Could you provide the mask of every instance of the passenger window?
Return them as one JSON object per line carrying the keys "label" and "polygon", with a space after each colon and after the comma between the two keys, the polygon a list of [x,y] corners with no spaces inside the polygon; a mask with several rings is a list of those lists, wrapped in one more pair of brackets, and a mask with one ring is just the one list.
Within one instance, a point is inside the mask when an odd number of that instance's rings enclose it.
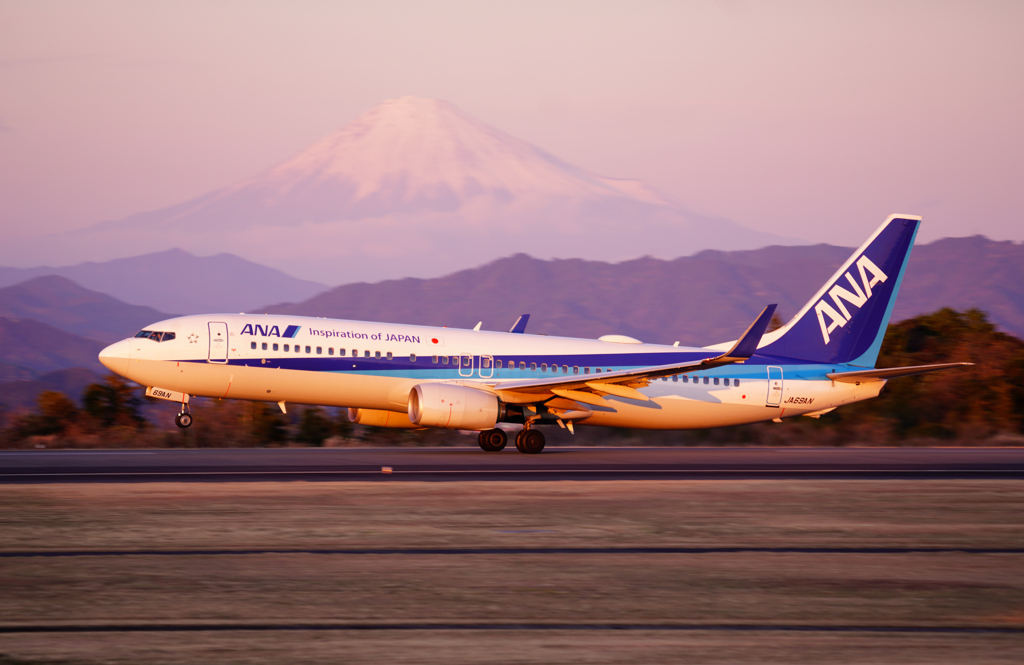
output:
{"label": "passenger window", "polygon": [[688,375],[683,375],[682,378],[682,382],[684,383],[688,383],[689,379]]}
{"label": "passenger window", "polygon": [[410,354],[409,357],[409,361],[415,364],[417,357],[415,354]]}
{"label": "passenger window", "polygon": [[441,359],[441,363],[444,365],[448,365],[449,363],[449,357],[445,356],[442,356]]}
{"label": "passenger window", "polygon": [[267,350],[268,348],[268,344],[265,342],[263,342],[262,345],[262,350]]}
{"label": "passenger window", "polygon": [[703,379],[704,386],[709,384],[709,377],[705,376]]}
{"label": "passenger window", "polygon": [[289,352],[290,348],[290,345],[288,344],[284,344],[283,347],[283,351],[285,352]]}
{"label": "passenger window", "polygon": [[520,361],[519,364],[519,369],[521,370],[525,370],[526,368],[526,364],[524,361]]}
{"label": "passenger window", "polygon": [[310,352],[311,354],[311,348],[310,346],[306,346],[305,349],[305,353],[309,354]]}
{"label": "passenger window", "polygon": [[471,356],[462,356],[461,359],[461,367],[472,367],[473,362]]}
{"label": "passenger window", "polygon": [[589,374],[590,372],[590,368],[588,367],[584,367],[584,374]]}
{"label": "passenger window", "polygon": [[714,385],[719,385],[719,378],[717,377],[715,377],[713,381]]}
{"label": "passenger window", "polygon": [[672,381],[674,382],[678,382],[679,378],[679,376],[677,375],[673,375],[672,377]]}
{"label": "passenger window", "polygon": [[503,364],[503,361],[501,360],[497,360],[496,363],[496,367],[498,368],[502,368]]}
{"label": "passenger window", "polygon": [[579,368],[578,366],[574,366],[573,369],[573,373],[575,374],[579,374]]}
{"label": "passenger window", "polygon": [[371,356],[371,352],[368,350],[364,350],[364,358],[370,358]]}
{"label": "passenger window", "polygon": [[531,372],[532,371],[536,371],[537,369],[537,364],[534,362],[533,361],[530,365]]}
{"label": "passenger window", "polygon": [[740,385],[740,380],[738,379],[734,379],[733,383],[734,387],[739,387]]}
{"label": "passenger window", "polygon": [[318,355],[322,354],[322,347],[316,347],[316,352]]}
{"label": "passenger window", "polygon": [[256,349],[257,348],[257,344],[254,340],[253,342],[252,340],[250,348],[252,349]]}
{"label": "passenger window", "polygon": [[602,373],[602,369],[600,368],[596,368],[596,373]]}
{"label": "passenger window", "polygon": [[481,367],[486,369],[491,367],[491,359],[487,358],[482,358],[481,361]]}
{"label": "passenger window", "polygon": [[388,360],[392,360],[393,358],[393,353],[391,352],[387,352],[387,356],[386,356]]}
{"label": "passenger window", "polygon": [[540,367],[542,372],[546,372],[548,370],[548,366],[546,363],[542,363]]}
{"label": "passenger window", "polygon": [[566,365],[562,365],[562,372],[567,374],[569,370],[568,366]]}
{"label": "passenger window", "polygon": [[272,350],[274,351],[278,351],[279,349],[279,345],[276,343],[275,342],[272,346]]}
{"label": "passenger window", "polygon": [[432,363],[434,364],[438,364],[439,360],[439,356],[435,355],[433,355],[432,358]]}
{"label": "passenger window", "polygon": [[333,347],[329,347],[328,350],[328,355],[334,355],[334,351]]}
{"label": "passenger window", "polygon": [[668,377],[667,376],[663,376],[665,377],[662,377],[663,382],[664,381],[668,381]]}

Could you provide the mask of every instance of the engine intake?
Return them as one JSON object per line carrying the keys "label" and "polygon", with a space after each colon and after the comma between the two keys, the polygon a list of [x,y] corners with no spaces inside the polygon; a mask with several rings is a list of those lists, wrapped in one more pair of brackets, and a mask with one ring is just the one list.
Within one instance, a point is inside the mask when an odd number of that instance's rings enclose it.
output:
{"label": "engine intake", "polygon": [[427,383],[417,385],[410,391],[408,406],[409,420],[419,426],[482,431],[494,428],[497,422],[504,418],[504,405],[494,395],[478,390],[462,386],[440,383]]}

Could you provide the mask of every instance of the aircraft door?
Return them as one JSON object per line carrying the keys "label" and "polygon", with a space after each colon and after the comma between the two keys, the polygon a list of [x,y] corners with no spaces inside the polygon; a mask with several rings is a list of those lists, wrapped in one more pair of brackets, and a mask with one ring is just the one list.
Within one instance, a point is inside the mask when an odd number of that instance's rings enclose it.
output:
{"label": "aircraft door", "polygon": [[458,359],[458,371],[460,377],[472,377],[474,370],[474,356],[465,354],[461,354],[455,357]]}
{"label": "aircraft door", "polygon": [[493,376],[494,366],[493,368],[494,362],[493,357],[488,355],[481,355],[479,358],[479,366],[478,370],[480,378],[490,378]]}
{"label": "aircraft door", "polygon": [[209,347],[208,362],[215,363],[226,363],[228,360],[228,328],[226,323],[222,322],[208,322],[209,336]]}
{"label": "aircraft door", "polygon": [[768,366],[767,370],[768,374],[768,389],[766,405],[773,407],[780,406],[783,394],[783,371],[781,367]]}

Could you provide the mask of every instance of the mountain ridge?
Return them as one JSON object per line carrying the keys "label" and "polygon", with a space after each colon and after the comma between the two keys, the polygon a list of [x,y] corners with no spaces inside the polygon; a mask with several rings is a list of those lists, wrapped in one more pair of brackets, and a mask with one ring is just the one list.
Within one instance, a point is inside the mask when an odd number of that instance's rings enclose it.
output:
{"label": "mountain ridge", "polygon": [[274,299],[305,299],[327,289],[326,285],[296,278],[279,271],[230,254],[198,257],[177,247],[159,252],[101,262],[85,262],[66,267],[0,268],[0,288],[48,275],[56,275],[70,280],[87,289],[105,294],[129,304],[147,306],[167,312],[191,313],[248,311]]}
{"label": "mountain ridge", "polygon": [[[409,278],[340,286],[301,303],[268,305],[261,312],[470,328],[482,319],[487,330],[507,330],[519,314],[531,313],[530,333],[594,338],[611,333],[630,335],[646,342],[703,346],[734,339],[767,303],[777,303],[783,320],[794,315],[854,250],[829,245],[793,247],[777,246],[739,252],[708,251],[669,261],[648,257],[613,264],[579,259],[545,261],[521,254],[431,280]],[[944,307],[984,309],[1000,329],[1024,338],[1024,245],[975,237],[942,240],[913,250],[893,314],[893,323]],[[967,288],[970,284],[985,285],[979,289]]]}

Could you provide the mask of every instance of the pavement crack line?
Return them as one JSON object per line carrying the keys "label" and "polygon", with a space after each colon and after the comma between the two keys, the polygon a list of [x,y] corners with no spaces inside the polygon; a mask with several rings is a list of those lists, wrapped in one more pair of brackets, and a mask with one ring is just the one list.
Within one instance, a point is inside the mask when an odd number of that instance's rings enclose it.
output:
{"label": "pavement crack line", "polygon": [[904,554],[946,554],[1015,555],[1024,554],[1024,548],[930,547],[786,547],[727,546],[723,547],[570,547],[524,548],[491,547],[469,548],[378,548],[332,549],[296,548],[283,549],[269,548],[235,549],[97,550],[48,550],[0,552],[0,558],[31,558],[150,556],[239,556],[262,555],[295,555],[299,554],[351,556],[366,555],[394,555],[417,556],[444,555],[552,555],[561,554],[584,555],[645,554],[739,554],[748,553],[771,554],[848,554],[875,555]]}
{"label": "pavement crack line", "polygon": [[324,623],[313,622],[307,623],[196,623],[128,624],[41,624],[0,626],[0,634],[29,633],[94,633],[135,632],[322,631],[556,631],[685,631],[744,632],[841,633],[914,633],[941,634],[1024,634],[1024,627],[993,626],[879,625],[776,624],[632,623],[556,623],[534,622],[480,623],[407,622],[385,623],[361,622],[336,622]]}

